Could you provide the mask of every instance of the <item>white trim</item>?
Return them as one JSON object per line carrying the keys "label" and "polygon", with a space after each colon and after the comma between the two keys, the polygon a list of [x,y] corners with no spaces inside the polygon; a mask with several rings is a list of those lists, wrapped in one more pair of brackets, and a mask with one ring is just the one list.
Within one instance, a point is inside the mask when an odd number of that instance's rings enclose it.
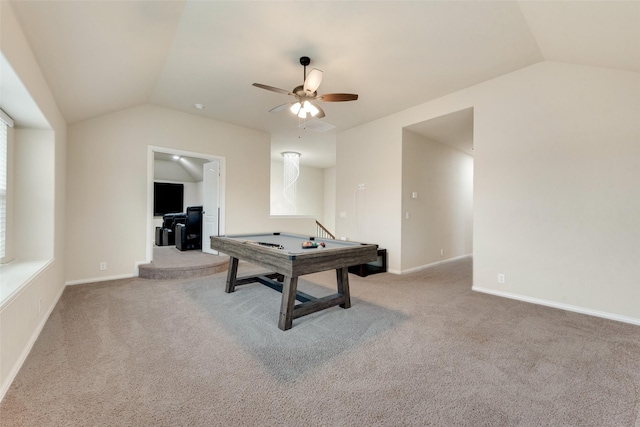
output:
{"label": "white trim", "polygon": [[0,385],[0,401],[2,401],[18,373],[24,363],[32,348],[49,318],[53,310],[57,305],[66,287],[62,287],[60,291],[44,316],[33,333],[16,362],[9,372],[4,383]]}
{"label": "white trim", "polygon": [[1,109],[0,110],[0,120],[7,124],[10,127],[14,127],[14,122],[12,118],[6,113]]}
{"label": "white trim", "polygon": [[531,297],[493,290],[475,286],[472,286],[472,290],[483,293],[492,295],[521,301],[563,310],[584,314],[607,319],[640,326],[640,319],[596,310],[588,309],[580,307]]}
{"label": "white trim", "polygon": [[134,264],[134,277],[138,277],[139,275],[139,266],[143,264],[147,264],[150,262],[144,261],[136,261]]}
{"label": "white trim", "polygon": [[460,256],[449,258],[448,259],[432,263],[416,267],[405,270],[401,270],[400,273],[395,273],[395,270],[389,270],[389,272],[394,272],[395,274],[399,274],[403,275],[419,271],[440,265],[470,257],[473,255],[471,254],[465,254]]}
{"label": "white trim", "polygon": [[139,276],[132,274],[121,274],[123,275],[104,276],[106,277],[89,278],[67,281],[65,282],[65,286],[69,286],[107,281],[134,278]]}

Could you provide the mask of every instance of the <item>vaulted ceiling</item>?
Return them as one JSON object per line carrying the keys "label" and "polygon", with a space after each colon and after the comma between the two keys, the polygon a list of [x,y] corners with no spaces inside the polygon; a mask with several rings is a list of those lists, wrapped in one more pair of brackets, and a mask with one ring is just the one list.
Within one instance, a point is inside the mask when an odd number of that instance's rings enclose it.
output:
{"label": "vaulted ceiling", "polygon": [[[327,116],[321,121],[335,126],[327,135],[367,122],[544,60],[551,60],[640,72],[640,3],[635,1],[315,1],[113,1],[10,1],[63,114],[70,124],[144,103],[149,103],[271,133],[276,141],[299,140],[300,135],[314,142],[321,135],[309,130],[299,130],[299,120],[289,112],[269,113],[269,109],[288,101],[288,96],[252,87],[255,82],[290,90],[303,82],[303,70],[298,58],[309,55],[311,66],[325,71],[318,93],[345,92],[360,94],[356,102],[322,103]],[[317,156],[319,167],[328,160],[322,158],[323,144],[305,144],[302,159]],[[206,106],[202,111],[193,107],[196,102]]]}

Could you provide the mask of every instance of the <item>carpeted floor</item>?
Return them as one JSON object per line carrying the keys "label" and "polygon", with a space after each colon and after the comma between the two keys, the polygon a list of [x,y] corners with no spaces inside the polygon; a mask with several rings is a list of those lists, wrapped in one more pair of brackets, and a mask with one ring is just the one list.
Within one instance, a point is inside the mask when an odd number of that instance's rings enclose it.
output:
{"label": "carpeted floor", "polygon": [[[404,276],[380,274],[362,278],[350,274],[352,307],[346,310],[336,307],[295,320],[293,329],[283,332],[277,328],[280,294],[261,285],[245,285],[232,294],[224,294],[225,273],[181,281],[132,279],[68,287],[0,406],[0,426],[362,426],[640,426],[640,327],[472,292],[470,258]],[[303,277],[300,289],[316,295],[334,293],[335,273],[330,271]],[[258,270],[249,264],[241,263],[241,273]]]}

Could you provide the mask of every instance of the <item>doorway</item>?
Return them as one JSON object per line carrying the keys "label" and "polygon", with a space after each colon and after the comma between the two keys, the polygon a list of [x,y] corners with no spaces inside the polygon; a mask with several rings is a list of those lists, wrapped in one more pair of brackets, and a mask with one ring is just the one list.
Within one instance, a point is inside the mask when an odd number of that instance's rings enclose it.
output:
{"label": "doorway", "polygon": [[403,128],[402,163],[402,247],[401,270],[404,274],[437,264],[473,255],[473,225],[474,109],[470,107],[408,126]]}
{"label": "doorway", "polygon": [[[154,196],[154,183],[159,172],[163,169],[170,169],[168,161],[179,162],[185,181],[190,181],[194,184],[189,186],[190,190],[185,198],[185,205],[203,205],[202,253],[216,253],[209,249],[208,236],[212,234],[224,234],[225,226],[225,158],[207,154],[191,152],[163,147],[148,146],[147,191],[147,234],[146,255],[147,263],[152,261],[155,242],[155,228],[161,220],[153,216]],[[180,180],[179,175],[171,174],[165,170],[163,173],[165,178],[173,177],[173,180]],[[158,162],[157,159],[161,159],[167,163]],[[160,165],[157,170],[156,165]],[[165,182],[170,180],[164,179]]]}

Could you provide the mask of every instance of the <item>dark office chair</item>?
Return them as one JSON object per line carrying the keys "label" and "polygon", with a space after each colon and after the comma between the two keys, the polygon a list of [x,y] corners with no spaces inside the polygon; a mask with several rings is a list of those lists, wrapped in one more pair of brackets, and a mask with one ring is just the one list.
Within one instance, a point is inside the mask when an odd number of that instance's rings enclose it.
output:
{"label": "dark office chair", "polygon": [[186,220],[186,215],[183,213],[169,213],[164,215],[163,216],[163,223],[161,227],[156,227],[155,236],[155,244],[158,246],[166,246],[175,244],[175,239],[174,228],[176,223],[184,223]]}
{"label": "dark office chair", "polygon": [[187,208],[186,215],[186,220],[184,224],[177,224],[175,227],[175,243],[177,248],[182,251],[200,249],[202,248],[202,226],[203,206],[192,206]]}

